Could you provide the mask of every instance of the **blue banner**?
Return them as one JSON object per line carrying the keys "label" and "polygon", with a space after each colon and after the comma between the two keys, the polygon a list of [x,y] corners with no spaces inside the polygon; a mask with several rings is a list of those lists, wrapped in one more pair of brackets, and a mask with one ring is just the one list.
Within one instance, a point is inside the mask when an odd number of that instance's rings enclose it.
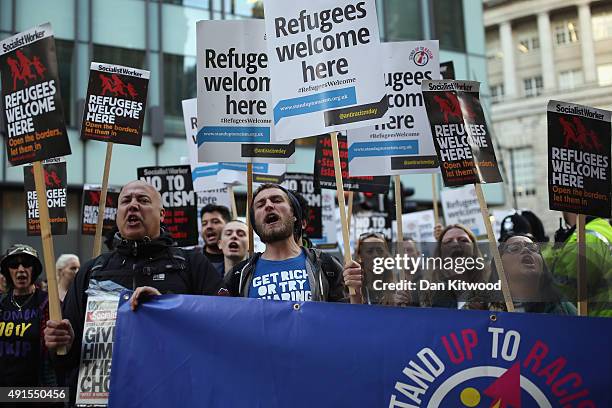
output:
{"label": "blue banner", "polygon": [[355,86],[341,89],[323,92],[311,95],[279,101],[274,109],[274,120],[276,124],[284,117],[296,116],[325,110],[354,105],[357,103]]}
{"label": "blue banner", "polygon": [[198,131],[197,138],[198,147],[207,142],[218,142],[222,143],[226,142],[233,143],[270,143],[270,127],[247,127],[225,126],[205,126]]}
{"label": "blue banner", "polygon": [[217,175],[219,170],[219,164],[213,164],[209,165],[201,166],[192,169],[192,180],[195,182],[197,179],[205,177],[209,177]]}
{"label": "blue banner", "polygon": [[356,142],[349,146],[348,151],[348,160],[350,161],[355,158],[362,157],[375,157],[417,155],[419,154],[419,140],[401,140],[399,141],[390,141],[386,142],[382,141],[378,142]]}
{"label": "blue banner", "polygon": [[[220,170],[231,170],[245,172],[247,171],[247,163],[240,163],[222,162],[218,164]],[[269,163],[253,163],[253,172],[256,173],[264,174],[268,173],[269,169]]]}
{"label": "blue banner", "polygon": [[416,308],[392,308],[311,302],[301,303],[234,298],[171,295],[157,298],[132,312],[125,300],[119,308],[112,365],[110,408],[163,407],[251,408],[426,407],[460,408],[465,407],[612,407],[612,359],[612,320],[544,315]]}

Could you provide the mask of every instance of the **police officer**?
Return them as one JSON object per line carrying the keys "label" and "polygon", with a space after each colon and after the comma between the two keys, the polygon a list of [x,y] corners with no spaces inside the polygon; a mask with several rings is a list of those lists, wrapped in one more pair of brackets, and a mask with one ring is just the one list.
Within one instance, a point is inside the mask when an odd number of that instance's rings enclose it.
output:
{"label": "police officer", "polygon": [[129,289],[134,289],[140,286],[154,287],[162,293],[215,295],[223,293],[221,277],[203,254],[179,249],[169,234],[161,228],[164,215],[160,194],[150,185],[141,181],[132,181],[123,187],[120,193],[116,221],[119,232],[115,236],[115,245],[114,250],[89,261],[82,266],[70,288],[63,304],[63,321],[48,321],[44,332],[46,345],[50,350],[64,345],[68,350],[67,356],[57,356],[57,364],[59,369],[66,372],[67,385],[71,387],[72,399],[76,388],[87,299],[86,291],[91,280],[103,281],[110,280]]}

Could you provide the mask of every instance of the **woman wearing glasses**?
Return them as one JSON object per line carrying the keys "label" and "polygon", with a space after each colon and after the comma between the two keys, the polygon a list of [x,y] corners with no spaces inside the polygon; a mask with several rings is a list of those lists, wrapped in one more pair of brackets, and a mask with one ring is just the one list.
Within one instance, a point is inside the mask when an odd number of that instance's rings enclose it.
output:
{"label": "woman wearing glasses", "polygon": [[[576,309],[571,303],[563,301],[559,293],[555,288],[552,275],[547,268],[539,246],[530,234],[511,234],[506,236],[499,247],[502,263],[510,290],[511,296],[517,312],[544,313],[567,315],[576,315]],[[493,301],[484,300],[482,295],[474,297],[465,307],[471,309],[506,310],[505,305],[500,299],[502,294],[498,294],[497,299]],[[497,273],[493,262],[492,269],[492,274],[497,281]]]}
{"label": "woman wearing glasses", "polygon": [[54,380],[42,334],[42,330],[48,319],[48,294],[35,287],[36,280],[42,272],[42,265],[35,249],[27,245],[17,244],[9,248],[0,262],[0,272],[6,278],[8,289],[6,293],[0,296],[0,386],[4,387],[13,386],[37,386],[54,385]]}

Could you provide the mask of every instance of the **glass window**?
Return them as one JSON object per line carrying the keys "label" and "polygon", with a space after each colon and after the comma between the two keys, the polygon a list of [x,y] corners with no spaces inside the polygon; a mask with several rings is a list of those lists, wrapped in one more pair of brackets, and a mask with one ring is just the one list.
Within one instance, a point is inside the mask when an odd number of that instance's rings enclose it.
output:
{"label": "glass window", "polygon": [[226,10],[231,14],[242,17],[253,18],[263,18],[263,0],[224,0],[227,4],[228,2],[230,7],[226,6]]}
{"label": "glass window", "polygon": [[602,86],[612,85],[612,64],[607,64],[605,65],[601,65],[597,67],[599,85]]}
{"label": "glass window", "polygon": [[583,79],[583,75],[582,71],[578,69],[579,70],[572,70],[564,71],[560,72],[559,77],[559,88],[562,90],[569,90],[574,89],[580,85],[582,85],[584,81]]}
{"label": "glass window", "polygon": [[535,76],[537,77],[526,78],[523,80],[524,84],[524,91],[526,97],[532,97],[540,95],[542,93],[543,85],[543,81],[542,76]]}
{"label": "glass window", "polygon": [[62,99],[65,120],[67,126],[74,125],[72,118],[73,99],[72,86],[72,73],[74,49],[74,43],[70,41],[61,40],[55,39],[56,51],[60,84],[60,91]]}
{"label": "glass window", "polygon": [[196,58],[192,57],[169,54],[164,54],[164,106],[166,118],[166,130],[171,133],[184,133],[184,126],[182,120],[182,100],[196,97],[197,92],[196,71]]}
{"label": "glass window", "polygon": [[100,45],[94,44],[93,51],[93,61],[103,63],[119,65],[141,69],[145,69],[145,52],[141,50],[137,50],[131,49]]}
{"label": "glass window", "polygon": [[420,0],[385,0],[383,4],[384,22],[384,29],[383,34],[386,41],[413,40],[417,40],[423,38],[423,29],[421,20],[421,13]]}
{"label": "glass window", "polygon": [[594,40],[601,40],[609,38],[612,38],[612,11],[609,11],[602,14],[597,15],[593,15],[592,19],[592,23],[593,35]]}
{"label": "glass window", "polygon": [[557,45],[562,45],[574,43],[578,42],[578,29],[576,23],[572,21],[566,21],[561,24],[556,25],[554,30],[555,34],[555,40]]}
{"label": "glass window", "polygon": [[440,48],[455,51],[460,51],[464,52],[466,50],[465,43],[463,4],[463,0],[433,0],[433,25],[434,39],[440,40]]}
{"label": "glass window", "polygon": [[536,181],[535,177],[536,173],[536,169],[534,161],[533,147],[525,147],[521,148],[513,149],[512,154],[512,161],[513,171],[516,181],[517,196],[526,196],[535,195],[536,191]]}
{"label": "glass window", "polygon": [[526,37],[519,40],[519,43],[517,47],[520,52],[523,53],[529,53],[535,50],[539,49],[539,38],[537,37]]}
{"label": "glass window", "polygon": [[497,85],[492,85],[491,88],[491,92],[492,102],[494,103],[499,102],[503,99],[504,93],[504,86],[503,84],[499,84]]}

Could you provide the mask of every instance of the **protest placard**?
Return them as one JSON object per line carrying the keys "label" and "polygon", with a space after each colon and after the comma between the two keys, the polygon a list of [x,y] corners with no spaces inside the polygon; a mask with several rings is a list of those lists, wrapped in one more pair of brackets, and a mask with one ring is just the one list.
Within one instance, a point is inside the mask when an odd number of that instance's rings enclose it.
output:
{"label": "protest placard", "polygon": [[467,185],[459,188],[446,188],[441,191],[441,201],[446,225],[461,224],[470,229],[476,236],[485,235],[486,231],[474,185]]}
{"label": "protest placard", "polygon": [[[86,235],[95,235],[98,222],[99,207],[101,196],[101,185],[85,184],[83,190],[81,217],[81,234]],[[109,186],[107,193],[104,213],[102,235],[106,234],[112,231],[116,225],[116,217],[120,188],[116,186]]]}
{"label": "protest placard", "polygon": [[[43,164],[44,176],[44,181],[46,188],[46,199],[48,209],[52,235],[66,235],[68,226],[67,215],[67,178],[66,163],[63,159],[57,158],[45,160]],[[26,230],[28,236],[41,236],[39,205],[34,177],[34,168],[31,164],[23,167],[24,177],[24,186],[26,197]]]}

